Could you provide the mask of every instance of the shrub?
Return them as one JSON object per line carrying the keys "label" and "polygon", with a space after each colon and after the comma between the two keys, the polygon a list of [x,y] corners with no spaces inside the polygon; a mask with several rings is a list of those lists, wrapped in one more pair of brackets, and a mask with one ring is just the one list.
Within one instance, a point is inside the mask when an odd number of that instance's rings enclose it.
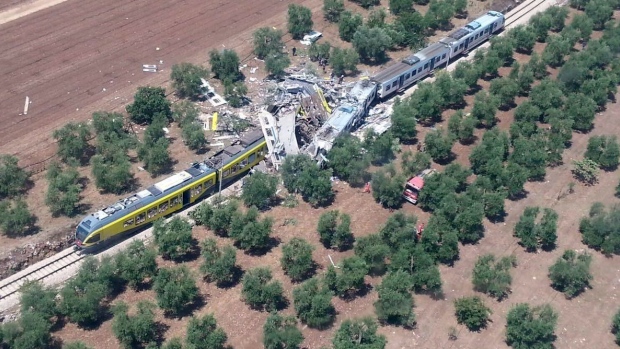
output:
{"label": "shrub", "polygon": [[132,348],[141,347],[145,344],[155,340],[157,335],[157,330],[154,318],[154,312],[155,304],[147,301],[140,301],[137,305],[138,310],[136,315],[129,316],[127,313],[129,308],[127,304],[121,301],[116,304],[113,309],[114,317],[112,325],[112,329],[115,335],[123,347],[130,349]]}
{"label": "shrub", "polygon": [[472,282],[475,290],[489,295],[500,300],[508,296],[510,292],[512,279],[510,273],[510,269],[515,266],[516,260],[514,257],[504,257],[495,263],[496,257],[490,254],[479,257],[473,270]]}
{"label": "shrub", "polygon": [[578,254],[572,250],[566,250],[561,257],[557,259],[555,263],[549,268],[549,277],[552,283],[552,287],[559,291],[564,293],[567,298],[572,298],[580,294],[589,285],[589,281],[593,278],[589,269],[592,258],[590,254],[584,253]]}
{"label": "shrub", "polygon": [[269,205],[274,196],[275,198],[278,181],[277,177],[257,171],[253,174],[244,182],[243,189],[242,198],[246,206],[255,206],[259,209],[266,209]]}
{"label": "shrub", "polygon": [[189,348],[196,349],[224,349],[227,339],[227,335],[222,328],[218,327],[216,320],[212,314],[206,314],[201,317],[192,316],[187,326],[186,341]]}
{"label": "shrub", "polygon": [[336,311],[331,302],[333,294],[326,286],[321,284],[317,278],[312,278],[294,289],[293,296],[294,307],[297,315],[301,321],[310,327],[320,329],[325,328],[332,323],[335,318]]}
{"label": "shrub", "polygon": [[332,341],[334,349],[359,349],[363,348],[368,349],[384,349],[387,342],[384,336],[376,333],[378,327],[376,322],[371,318],[364,318],[362,319],[346,319],[337,331]]}
{"label": "shrub", "polygon": [[282,316],[276,313],[274,313],[269,315],[263,328],[263,342],[265,349],[298,349],[304,338],[301,332],[297,327],[297,320],[292,316]]}
{"label": "shrub", "polygon": [[613,170],[618,167],[620,155],[620,147],[615,136],[592,136],[588,141],[587,150],[584,157],[598,163],[601,168],[609,170]]}
{"label": "shrub", "polygon": [[574,167],[572,171],[574,177],[578,180],[587,184],[592,185],[598,182],[598,177],[599,171],[597,163],[589,159],[585,159],[581,160],[574,160],[573,163]]}
{"label": "shrub", "polygon": [[187,220],[178,216],[176,216],[166,223],[163,219],[156,220],[153,226],[153,232],[155,244],[156,244],[160,254],[165,258],[178,261],[185,257],[193,248],[194,241],[192,235],[192,226]]}
{"label": "shrub", "polygon": [[207,78],[210,72],[205,68],[201,66],[188,63],[180,63],[172,65],[170,80],[171,78],[172,86],[180,98],[185,98],[196,99],[199,95],[203,93],[201,86],[202,86],[201,78]]}
{"label": "shrub", "polygon": [[485,328],[489,320],[489,317],[492,312],[484,303],[481,298],[476,296],[472,297],[464,297],[454,300],[455,312],[458,324],[463,324],[471,331],[478,331],[483,328]]}
{"label": "shrub", "polygon": [[161,268],[155,278],[154,289],[156,293],[157,303],[159,307],[167,313],[173,315],[180,315],[185,312],[192,303],[195,302],[199,295],[199,291],[194,279],[187,267],[181,266],[182,267]]}
{"label": "shrub", "polygon": [[295,237],[282,246],[282,252],[281,265],[285,273],[294,281],[301,281],[310,276],[314,269],[315,264],[312,258],[312,252],[315,248],[305,240]]}
{"label": "shrub", "polygon": [[506,330],[506,343],[514,348],[553,348],[553,343],[556,337],[554,333],[555,327],[557,323],[558,314],[547,304],[538,307],[530,308],[529,304],[523,303],[516,305],[508,312]]}
{"label": "shrub", "polygon": [[203,263],[200,268],[201,272],[210,280],[216,282],[218,286],[224,286],[232,284],[236,280],[238,267],[236,265],[236,251],[232,246],[228,245],[222,248],[218,247],[215,239],[211,238],[206,238],[201,245],[202,249]]}
{"label": "shrub", "polygon": [[251,307],[259,310],[264,309],[268,311],[273,311],[282,307],[286,302],[283,292],[282,286],[279,281],[272,281],[272,274],[270,268],[259,267],[246,272],[242,281],[243,285],[242,292],[242,296],[245,302]]}
{"label": "shrub", "polygon": [[321,241],[326,248],[336,248],[340,250],[345,250],[351,247],[354,241],[354,237],[350,230],[350,216],[347,214],[341,214],[336,210],[334,210],[325,212],[320,216],[317,229]]}

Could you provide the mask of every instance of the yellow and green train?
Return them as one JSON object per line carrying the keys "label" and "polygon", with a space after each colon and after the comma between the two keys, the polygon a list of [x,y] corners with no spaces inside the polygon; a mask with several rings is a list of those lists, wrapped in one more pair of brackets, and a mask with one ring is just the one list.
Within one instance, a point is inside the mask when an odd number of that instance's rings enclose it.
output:
{"label": "yellow and green train", "polygon": [[75,246],[81,249],[88,248],[114,237],[140,229],[159,218],[167,216],[213,193],[220,185],[224,186],[249,170],[265,158],[267,151],[267,146],[261,130],[255,130],[244,137],[236,144],[227,147],[205,161],[193,164],[187,169],[177,173],[149,187],[85,217],[77,226],[75,236]]}

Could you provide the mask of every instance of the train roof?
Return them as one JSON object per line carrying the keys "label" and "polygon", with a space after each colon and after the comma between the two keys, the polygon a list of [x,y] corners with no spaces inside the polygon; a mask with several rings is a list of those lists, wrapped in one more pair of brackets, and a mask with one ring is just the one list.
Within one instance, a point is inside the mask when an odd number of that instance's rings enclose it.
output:
{"label": "train roof", "polygon": [[225,148],[208,159],[202,162],[193,164],[185,170],[176,173],[126,198],[124,198],[109,206],[87,216],[82,220],[81,224],[91,232],[103,224],[107,224],[158,199],[183,187],[194,181],[214,173],[220,168],[233,161],[245,153],[244,150],[254,147],[264,138],[261,130],[255,130],[250,132],[240,139],[238,144],[232,145]]}
{"label": "train roof", "polygon": [[449,45],[460,40],[477,29],[482,26],[486,26],[496,21],[498,17],[504,17],[500,12],[493,11],[489,11],[489,12],[464,26],[452,32],[446,37],[440,40],[439,42]]}
{"label": "train roof", "polygon": [[415,56],[421,61],[424,61],[441,54],[447,52],[447,48],[445,44],[441,43],[438,42],[430,45],[418,52],[417,52]]}
{"label": "train roof", "polygon": [[405,72],[411,69],[412,65],[401,62],[397,62],[387,67],[372,77],[372,80],[380,84],[388,81],[392,79],[397,76],[401,75]]}

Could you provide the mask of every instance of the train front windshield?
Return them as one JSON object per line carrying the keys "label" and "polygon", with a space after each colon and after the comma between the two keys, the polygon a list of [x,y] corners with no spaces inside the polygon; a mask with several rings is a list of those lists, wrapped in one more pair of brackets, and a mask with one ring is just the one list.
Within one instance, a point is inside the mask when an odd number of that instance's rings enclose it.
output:
{"label": "train front windshield", "polygon": [[80,225],[79,224],[76,230],[76,240],[83,243],[85,239],[86,239],[88,235],[88,231]]}

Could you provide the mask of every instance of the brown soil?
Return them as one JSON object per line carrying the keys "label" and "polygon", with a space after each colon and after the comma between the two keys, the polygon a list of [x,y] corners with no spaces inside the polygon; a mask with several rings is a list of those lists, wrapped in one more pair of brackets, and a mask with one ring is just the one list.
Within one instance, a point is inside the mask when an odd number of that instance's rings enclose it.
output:
{"label": "brown soil", "polygon": [[[526,183],[527,197],[518,201],[508,201],[506,205],[507,217],[502,223],[485,222],[486,236],[476,245],[461,246],[460,259],[453,267],[441,266],[445,300],[435,300],[423,295],[415,295],[418,327],[412,330],[390,327],[381,327],[379,331],[388,337],[388,348],[505,348],[504,329],[507,310],[517,302],[528,302],[534,305],[549,302],[560,314],[557,332],[556,348],[614,348],[613,337],[609,332],[609,320],[620,305],[617,294],[620,272],[613,258],[606,258],[593,250],[592,272],[594,276],[592,288],[571,302],[551,288],[546,274],[549,266],[566,249],[586,249],[577,230],[579,219],[585,215],[593,202],[616,203],[613,191],[618,179],[617,173],[602,173],[598,184],[591,187],[576,185],[574,194],[562,196],[573,179],[570,172],[572,159],[582,158],[589,136],[597,134],[619,134],[620,127],[614,118],[620,111],[618,104],[609,104],[608,109],[597,117],[595,130],[588,134],[574,134],[572,147],[564,151],[564,164],[547,170],[547,181]],[[249,39],[251,28],[231,39],[232,34],[256,25],[268,15],[260,12],[222,30],[225,16],[220,16],[209,29],[197,29],[207,21],[195,19],[189,25],[182,20],[213,6],[190,0],[176,4],[177,26],[167,32],[162,30],[172,24],[165,13],[167,4],[156,4],[157,9],[139,11],[147,19],[128,21],[123,28],[109,33],[110,38],[101,40],[102,52],[123,52],[123,58],[114,62],[122,68],[109,67],[110,57],[99,57],[88,50],[88,41],[81,42],[82,49],[66,47],[67,57],[84,56],[75,68],[55,55],[43,59],[59,59],[54,65],[43,65],[41,80],[31,86],[39,95],[32,94],[34,111],[27,116],[32,120],[8,124],[0,133],[2,152],[17,153],[25,159],[34,159],[43,148],[52,153],[47,137],[52,129],[71,119],[87,119],[94,109],[114,110],[121,108],[130,97],[137,85],[165,83],[166,73],[142,77],[139,67],[147,59],[164,59],[166,66],[184,60],[204,63],[207,50],[223,42],[245,53],[249,52],[242,42]],[[492,323],[480,333],[471,333],[455,323],[452,302],[456,297],[472,294],[471,271],[477,256],[491,252],[499,256],[515,254],[519,264],[513,272],[513,293],[501,303],[484,297],[493,310]],[[214,313],[219,323],[229,335],[229,344],[237,348],[258,348],[262,342],[262,326],[267,314],[251,310],[240,300],[240,285],[224,290],[199,280],[206,304],[193,314]],[[326,209],[314,209],[302,202],[295,208],[276,207],[265,214],[275,218],[274,235],[283,243],[294,237],[303,237],[315,246],[314,259],[321,267],[319,275],[329,263],[328,254],[337,262],[352,253],[328,251],[319,244],[315,229],[318,216]],[[551,207],[559,213],[558,246],[553,252],[525,253],[512,236],[514,225],[526,206]],[[353,232],[357,238],[377,231],[391,213],[375,203],[370,196],[338,182],[336,202],[330,208],[351,214]],[[347,303],[334,297],[338,315],[334,328],[319,332],[303,327],[306,348],[316,348],[329,344],[334,331],[343,319],[373,314],[376,291]],[[81,340],[96,348],[119,348],[108,319],[95,331],[85,331],[70,323],[53,334],[65,341]],[[290,301],[293,286],[280,268],[281,247],[277,246],[264,256],[251,256],[238,252],[239,265],[245,270],[260,266],[270,266],[275,278],[283,283]],[[98,5],[91,1],[75,7],[69,7],[70,2],[33,16],[16,22],[25,27],[52,26],[38,17],[51,18],[73,12],[69,18],[86,18],[77,12],[96,11]],[[0,96],[17,110],[14,119],[22,105],[25,87],[7,77],[7,72],[25,70],[13,62],[13,67],[2,73],[13,92]],[[183,336],[188,318],[168,319],[159,314],[157,318],[167,326],[165,337]],[[154,299],[153,291],[127,291],[116,299],[133,303],[142,299]],[[95,206],[115,199],[97,194],[92,185],[87,185],[84,202]],[[115,10],[120,15],[104,17],[123,22],[119,18],[138,14],[140,4],[121,4]],[[261,25],[283,24],[285,4],[274,2],[273,7],[261,6],[279,14],[264,21]],[[45,182],[36,177],[33,192],[28,198],[30,204],[41,203]],[[193,158],[177,139],[173,144],[173,154],[180,164]],[[457,162],[465,164],[473,145],[454,147]],[[83,24],[80,28],[86,35],[103,37],[101,26]],[[418,215],[421,221],[428,221],[428,215],[412,205],[404,205],[401,211]],[[121,85],[114,94],[105,95],[98,91],[111,80]],[[506,129],[511,121],[513,111],[498,114],[501,129]],[[214,234],[198,226],[193,234],[199,241]],[[336,43],[334,27],[317,27],[331,41]],[[458,341],[450,342],[447,335],[450,325],[459,329]],[[155,180],[143,171],[136,174],[142,186]],[[36,29],[30,29],[40,44],[59,34],[35,35]],[[77,39],[77,28],[67,29],[58,33],[73,31],[73,38],[62,38],[69,44]],[[318,0],[304,2],[317,13],[321,5]],[[65,96],[65,83],[73,91],[80,92],[80,97]],[[119,82],[135,71],[136,76],[131,83]],[[29,135],[17,140],[16,134],[25,134],[26,122],[31,129]],[[88,69],[97,68],[92,62],[100,62],[101,76]],[[149,36],[144,23],[156,23]],[[369,285],[379,284],[380,278],[367,278]],[[234,4],[238,13],[243,13],[242,4]],[[195,270],[200,262],[195,261],[187,264]],[[69,21],[66,16],[64,21],[58,20],[56,27]],[[283,313],[292,314],[293,309],[290,305]],[[79,100],[80,114],[73,112]],[[157,45],[163,49],[153,58]],[[46,49],[64,47],[55,43]],[[77,76],[83,76],[83,84],[78,84]],[[516,56],[519,61],[529,59],[525,56]],[[14,76],[37,74],[31,71]],[[182,57],[204,57],[191,60]],[[160,266],[171,265],[160,260]],[[70,227],[70,219],[63,222]],[[93,21],[94,16],[82,21]],[[46,109],[46,118],[40,115]],[[198,34],[211,33],[212,37]],[[26,62],[31,58],[24,54]],[[420,132],[422,138],[427,129]],[[230,242],[219,239],[222,244]]]}

